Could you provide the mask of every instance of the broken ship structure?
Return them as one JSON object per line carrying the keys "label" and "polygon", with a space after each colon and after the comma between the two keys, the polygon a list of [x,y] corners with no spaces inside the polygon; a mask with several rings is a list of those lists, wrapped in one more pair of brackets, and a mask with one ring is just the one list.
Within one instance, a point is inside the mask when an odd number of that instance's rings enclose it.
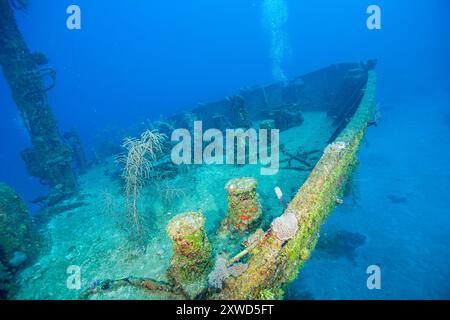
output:
{"label": "broken ship structure", "polygon": [[[260,128],[278,128],[282,131],[302,125],[304,112],[326,112],[333,121],[333,131],[321,156],[315,165],[308,162],[299,155],[289,155],[308,166],[303,170],[311,172],[305,182],[299,184],[297,193],[286,206],[283,214],[275,219],[266,230],[261,229],[259,222],[264,213],[256,192],[257,179],[244,177],[230,180],[225,187],[228,194],[228,213],[216,233],[230,235],[245,235],[240,252],[232,257],[218,255],[214,264],[211,245],[203,228],[205,218],[202,212],[183,213],[173,218],[167,229],[173,244],[174,252],[168,272],[169,284],[149,279],[131,278],[99,281],[97,286],[86,291],[82,297],[88,298],[122,286],[132,286],[150,291],[167,292],[178,298],[199,299],[282,299],[286,285],[295,279],[304,262],[309,259],[320,235],[320,228],[328,216],[341,201],[347,183],[357,163],[357,153],[366,130],[373,122],[376,109],[376,86],[375,59],[364,63],[341,63],[310,73],[286,83],[280,83],[242,90],[239,94],[214,103],[201,105],[194,109],[154,123],[154,128],[168,135],[177,127],[189,128],[195,120],[202,120],[204,128],[249,128],[259,123]],[[192,224],[187,230],[176,228],[180,219],[186,224]],[[171,171],[170,163],[162,161],[160,170]]]}
{"label": "broken ship structure", "polygon": [[[213,299],[282,299],[285,286],[296,277],[304,262],[309,259],[320,234],[320,227],[337,204],[357,162],[357,152],[367,128],[372,122],[376,106],[376,87],[375,60],[364,63],[341,63],[307,74],[292,81],[245,89],[238,94],[217,102],[203,105],[154,124],[160,132],[169,135],[174,128],[190,128],[195,120],[202,120],[204,129],[250,128],[258,122],[260,127],[284,130],[303,125],[303,113],[316,111],[325,112],[332,118],[334,131],[320,159],[313,167],[306,181],[302,184],[282,215],[276,218],[265,231],[257,226],[263,212],[256,191],[256,181],[246,178],[231,181],[227,186],[229,201],[228,213],[223,225],[228,233],[246,233],[247,237],[243,244],[243,250],[233,257],[219,257],[213,267],[213,248],[204,230],[204,215],[200,212],[188,212],[173,218],[166,229],[172,239],[174,252],[168,273],[169,283],[130,277],[125,279],[100,281],[83,294],[84,298],[122,286],[133,286],[150,291],[165,291],[177,297]],[[0,0],[0,63],[34,147],[23,151],[22,156],[31,175],[37,177],[49,186],[55,201],[76,192],[78,188],[76,174],[72,164],[75,159],[81,173],[85,171],[87,166],[78,136],[72,131],[62,136],[48,102],[47,91],[54,87],[55,71],[46,67],[47,60],[43,54],[30,52],[16,24],[10,0]],[[5,186],[5,203],[9,205],[16,196]],[[172,170],[170,162],[163,162],[159,170]],[[16,210],[2,209],[7,217],[14,216]],[[11,244],[8,252],[24,249]],[[18,233],[17,243],[27,236]],[[304,161],[299,155],[291,155],[300,162]],[[199,285],[192,289],[192,282]]]}
{"label": "broken ship structure", "polygon": [[73,130],[61,136],[61,134],[49,103],[47,92],[55,87],[56,71],[47,66],[48,60],[43,53],[33,52],[29,49],[17,25],[14,14],[14,10],[25,10],[27,2],[20,1],[0,0],[0,65],[2,66],[3,74],[10,87],[13,99],[22,118],[23,123],[29,134],[32,147],[23,150],[21,154],[30,175],[39,179],[41,183],[47,185],[50,191],[50,196],[40,199],[45,201],[45,205],[52,205],[77,192],[78,188],[75,166],[78,166],[80,173],[85,172],[87,165],[83,149],[77,133]]}
{"label": "broken ship structure", "polygon": [[[357,89],[355,96],[348,96],[342,100],[348,103],[336,108],[334,99],[329,100],[328,107],[331,113],[336,113],[336,120],[337,128],[323,154],[306,181],[299,189],[283,214],[272,222],[271,227],[258,237],[257,244],[245,252],[248,257],[246,270],[238,276],[226,278],[223,288],[220,292],[210,296],[216,299],[273,299],[282,298],[284,293],[283,288],[290,282],[294,280],[305,261],[309,259],[319,237],[321,226],[332,211],[338,204],[347,183],[357,163],[357,152],[365,133],[366,128],[371,124],[376,108],[376,75],[373,69],[374,63],[370,62],[362,69],[356,66],[348,66],[347,73],[342,79],[349,79],[343,81],[352,81]],[[331,79],[326,76],[322,75],[324,79]],[[337,67],[331,67],[328,72],[332,70]]]}
{"label": "broken ship structure", "polygon": [[[282,130],[301,125],[303,121],[302,113],[309,111],[325,111],[333,120],[334,133],[329,138],[329,144],[307,178],[287,207],[284,213],[273,221],[267,231],[256,229],[244,243],[244,250],[226,262],[227,270],[239,268],[240,272],[223,277],[220,291],[208,289],[204,297],[210,299],[279,299],[283,297],[285,286],[295,279],[304,262],[310,258],[320,234],[320,228],[328,216],[339,203],[347,183],[357,163],[357,152],[367,128],[372,122],[376,109],[376,74],[374,70],[376,62],[371,60],[366,63],[347,63],[339,64],[311,73],[287,83],[277,83],[269,86],[242,91],[238,96],[210,105],[201,106],[191,112],[195,117],[199,117],[211,127],[229,126],[239,128],[246,127],[257,121],[264,124],[271,123],[273,127]],[[225,219],[232,220],[238,226],[247,225],[247,215],[232,215]],[[174,117],[173,122],[180,121],[180,117]],[[243,202],[248,203],[251,199],[243,198]],[[231,210],[229,197],[229,215]]]}

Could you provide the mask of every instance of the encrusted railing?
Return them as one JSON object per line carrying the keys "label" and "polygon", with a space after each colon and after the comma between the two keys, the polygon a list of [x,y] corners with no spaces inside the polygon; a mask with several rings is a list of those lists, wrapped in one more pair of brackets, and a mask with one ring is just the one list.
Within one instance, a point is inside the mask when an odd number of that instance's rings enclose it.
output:
{"label": "encrusted railing", "polygon": [[283,289],[285,285],[295,279],[304,262],[308,259],[318,240],[321,225],[339,202],[347,182],[356,164],[357,152],[367,127],[371,121],[376,107],[376,74],[371,69],[362,100],[354,116],[335,141],[326,148],[323,155],[282,216],[274,220],[270,228],[260,239],[258,244],[249,250],[248,267],[240,276],[227,278],[221,292],[212,296],[218,299],[272,299],[281,298],[284,293]]}

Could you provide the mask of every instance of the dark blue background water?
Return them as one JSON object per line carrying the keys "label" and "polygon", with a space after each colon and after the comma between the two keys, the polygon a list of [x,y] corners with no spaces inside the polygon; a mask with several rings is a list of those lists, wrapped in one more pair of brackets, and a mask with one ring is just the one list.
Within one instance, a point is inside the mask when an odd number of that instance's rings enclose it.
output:
{"label": "dark blue background water", "polygon": [[[302,276],[288,291],[290,299],[311,295],[318,298],[450,298],[449,272],[450,205],[446,198],[449,185],[450,69],[450,23],[448,19],[450,4],[445,0],[406,0],[386,1],[378,0],[306,1],[290,0],[288,29],[291,51],[284,64],[286,76],[292,77],[338,62],[378,58],[379,94],[383,116],[379,126],[368,133],[368,147],[361,149],[361,165],[355,177],[360,198],[358,206],[344,205],[335,212],[325,227],[326,232],[346,230],[364,235],[367,241],[359,248],[355,260],[317,255],[306,265]],[[262,26],[261,1],[251,0],[137,1],[32,0],[27,14],[17,13],[19,25],[31,49],[45,53],[58,73],[56,88],[50,92],[50,101],[62,129],[76,128],[89,151],[95,132],[108,127],[125,127],[142,120],[168,114],[234,93],[244,86],[272,82],[270,40]],[[13,185],[27,201],[46,191],[34,179],[29,177],[18,154],[29,142],[4,79],[0,76],[0,103],[2,107],[0,122],[0,180]],[[374,293],[365,287],[365,268],[370,264],[379,264],[383,271],[383,290]],[[68,31],[65,25],[66,9],[69,4],[79,4],[82,10],[82,31]],[[382,30],[371,31],[366,28],[366,8],[372,3],[382,8]],[[391,200],[393,195],[407,200],[399,203]]]}

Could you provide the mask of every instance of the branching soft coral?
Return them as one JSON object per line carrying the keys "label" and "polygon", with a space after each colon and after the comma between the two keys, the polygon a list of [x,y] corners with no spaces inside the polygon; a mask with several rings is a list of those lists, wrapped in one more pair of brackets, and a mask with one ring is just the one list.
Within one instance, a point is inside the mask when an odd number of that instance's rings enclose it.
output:
{"label": "branching soft coral", "polygon": [[142,239],[142,230],[141,217],[139,213],[137,204],[141,191],[145,184],[151,172],[153,163],[162,151],[163,143],[166,136],[155,130],[152,131],[148,130],[141,134],[140,138],[125,138],[122,147],[128,151],[126,155],[118,157],[118,162],[124,165],[122,176],[125,182],[125,186],[124,190],[127,201],[127,211],[133,231],[136,233],[137,237]]}
{"label": "branching soft coral", "polygon": [[183,188],[180,188],[176,187],[174,183],[170,183],[166,180],[162,180],[158,185],[158,192],[159,194],[165,210],[171,210],[173,205],[175,201],[184,197],[187,195],[187,189]]}

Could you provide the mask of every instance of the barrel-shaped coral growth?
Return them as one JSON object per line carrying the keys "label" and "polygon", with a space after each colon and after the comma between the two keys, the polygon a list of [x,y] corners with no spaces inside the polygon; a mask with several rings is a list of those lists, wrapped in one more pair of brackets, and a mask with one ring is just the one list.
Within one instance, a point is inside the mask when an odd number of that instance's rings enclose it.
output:
{"label": "barrel-shaped coral growth", "polygon": [[236,179],[233,179],[228,182],[225,187],[228,193],[228,208],[227,217],[224,223],[230,232],[231,231],[245,232],[253,229],[257,226],[261,219],[262,211],[258,195],[256,191],[257,183],[256,179],[252,178],[240,178]]}
{"label": "barrel-shaped coral growth", "polygon": [[212,255],[211,246],[204,229],[205,219],[202,213],[196,212],[187,212],[175,216],[169,223],[167,227],[167,232],[172,241],[172,246],[173,250],[169,272],[169,277],[177,284],[182,286],[196,281],[206,275],[212,264]]}

